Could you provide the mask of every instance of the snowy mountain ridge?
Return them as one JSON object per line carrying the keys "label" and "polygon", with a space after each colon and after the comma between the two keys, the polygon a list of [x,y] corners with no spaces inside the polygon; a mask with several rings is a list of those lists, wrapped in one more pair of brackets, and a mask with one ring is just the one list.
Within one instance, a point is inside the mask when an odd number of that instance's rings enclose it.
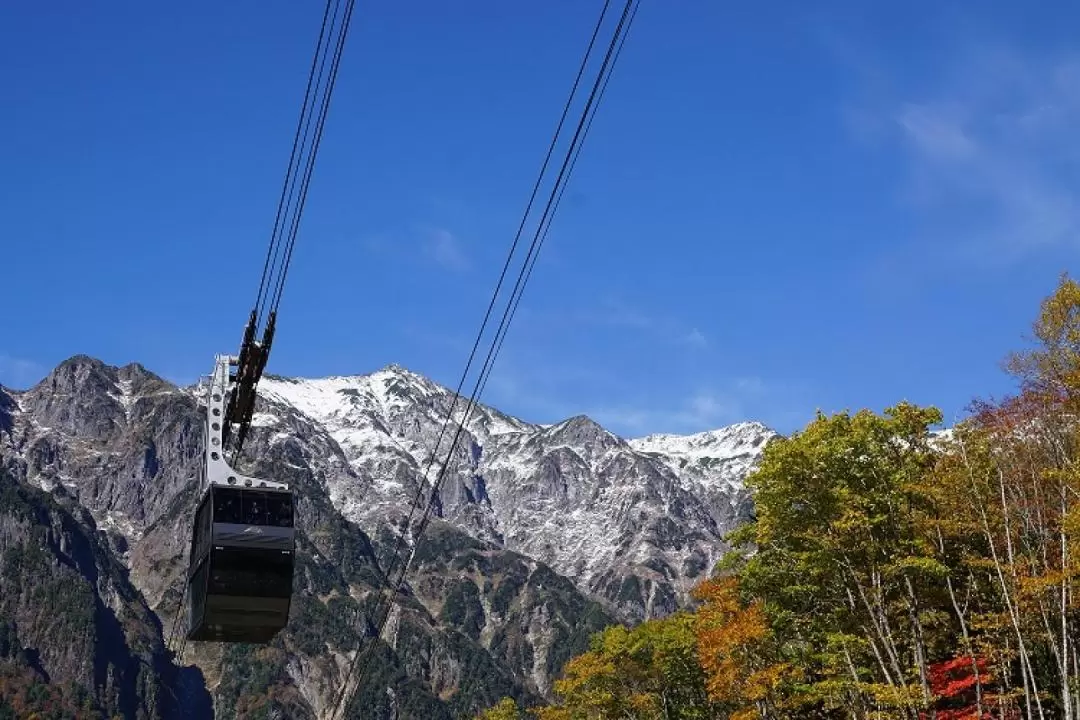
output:
{"label": "snowy mountain ridge", "polygon": [[[761,423],[747,422],[691,435],[658,434],[628,440],[611,433],[586,416],[576,416],[548,426],[527,422],[481,404],[475,405],[446,470],[435,513],[478,539],[542,560],[631,620],[673,611],[725,550],[723,535],[748,516],[751,502],[741,482],[757,461],[766,442],[776,434]],[[367,375],[296,378],[265,376],[259,386],[260,403],[254,425],[274,432],[270,442],[286,442],[298,416],[320,428],[339,446],[349,467],[326,472],[329,494],[339,511],[373,535],[406,512],[419,487],[429,488],[439,473],[468,400],[458,397],[453,422],[442,428],[455,398],[453,391],[400,366],[390,365]]]}

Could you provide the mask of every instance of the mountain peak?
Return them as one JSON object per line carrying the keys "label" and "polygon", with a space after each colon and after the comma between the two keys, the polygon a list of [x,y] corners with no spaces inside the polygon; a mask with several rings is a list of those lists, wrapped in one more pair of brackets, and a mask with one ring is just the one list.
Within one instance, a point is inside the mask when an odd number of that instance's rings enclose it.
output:
{"label": "mountain peak", "polygon": [[426,384],[432,381],[425,376],[417,372],[411,370],[395,362],[386,365],[368,376],[368,377],[379,376],[390,376],[407,380]]}
{"label": "mountain peak", "polygon": [[566,427],[589,428],[594,428],[603,429],[601,425],[587,415],[583,414],[578,414],[567,419],[560,424]]}
{"label": "mountain peak", "polygon": [[117,379],[116,370],[98,359],[84,354],[79,354],[68,358],[56,366],[34,389],[47,388],[50,393],[61,392],[70,393],[85,388],[92,388],[103,391],[112,388]]}
{"label": "mountain peak", "polygon": [[770,440],[778,435],[775,431],[759,421],[746,421],[689,435],[682,435],[663,433],[653,434],[631,440],[629,444],[637,451],[689,459],[728,459],[741,456],[756,456]]}
{"label": "mountain peak", "polygon": [[60,363],[54,368],[53,373],[61,371],[67,372],[76,371],[89,368],[97,370],[105,370],[109,368],[102,360],[85,354],[76,354],[66,359]]}
{"label": "mountain peak", "polygon": [[543,434],[549,437],[556,438],[561,442],[571,445],[584,445],[588,443],[599,441],[604,447],[625,444],[624,440],[609,431],[587,415],[579,414],[544,429]]}
{"label": "mountain peak", "polygon": [[547,432],[554,433],[567,432],[565,431],[580,432],[582,431],[591,432],[599,431],[606,432],[606,430],[594,420],[585,414],[579,414],[547,427]]}
{"label": "mountain peak", "polygon": [[[642,619],[674,611],[689,586],[711,568],[724,550],[724,532],[748,517],[749,496],[741,481],[757,462],[771,430],[751,421],[689,436],[659,435],[628,442],[581,412],[547,427],[529,423],[484,405],[474,408],[452,452],[445,419],[452,412],[454,425],[466,415],[463,401],[442,385],[396,362],[364,374],[310,378],[263,375],[249,451],[303,493],[327,492],[327,503],[319,513],[334,511],[374,537],[383,537],[396,516],[404,516],[412,499],[433,480],[428,471],[435,460],[445,469],[437,500],[437,517],[473,538],[546,564],[624,619]],[[199,456],[193,443],[203,419],[184,394],[150,382],[151,373],[135,362],[118,369],[84,355],[68,359],[36,392],[18,395],[18,407],[11,413],[0,394],[0,443],[7,442],[11,426],[41,440],[26,462],[34,478],[62,488],[72,484],[105,524],[136,539],[175,497],[160,493],[164,486],[173,494],[195,475]]]}
{"label": "mountain peak", "polygon": [[145,386],[149,384],[172,387],[173,385],[155,373],[149,370],[140,363],[134,362],[118,368],[117,375],[119,381],[133,384],[136,388]]}

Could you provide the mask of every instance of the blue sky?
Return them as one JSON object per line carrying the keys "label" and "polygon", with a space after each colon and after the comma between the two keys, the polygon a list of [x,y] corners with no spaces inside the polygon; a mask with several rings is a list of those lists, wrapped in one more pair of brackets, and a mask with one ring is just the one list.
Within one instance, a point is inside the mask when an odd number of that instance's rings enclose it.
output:
{"label": "blue sky", "polygon": [[[1080,60],[1074,32],[1080,7],[1065,3],[729,3],[645,0],[483,400],[539,423],[586,412],[621,434],[695,431],[755,418],[786,432],[803,425],[816,409],[881,408],[902,399],[937,405],[952,420],[972,398],[1010,390],[998,362],[1022,344],[1041,300],[1077,259]],[[215,352],[234,352],[256,290],[323,4],[317,2],[141,3],[8,3],[0,7],[0,83],[4,88],[0,252],[5,302],[0,321],[0,383],[22,388],[74,353],[87,353],[116,365],[135,361],[183,383],[209,371]],[[600,2],[382,2],[358,3],[284,299],[269,372],[307,376],[364,373],[395,362],[455,386],[599,8]]]}

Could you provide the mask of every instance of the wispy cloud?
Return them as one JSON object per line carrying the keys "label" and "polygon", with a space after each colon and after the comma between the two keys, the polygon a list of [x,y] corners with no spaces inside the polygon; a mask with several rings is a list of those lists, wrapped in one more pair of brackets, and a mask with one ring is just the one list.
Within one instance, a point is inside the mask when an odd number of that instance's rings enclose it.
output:
{"label": "wispy cloud", "polygon": [[576,315],[577,320],[584,323],[632,329],[647,333],[662,341],[702,349],[709,347],[708,337],[699,329],[667,316],[646,311],[617,299],[608,297],[600,301],[597,306],[583,311]]}
{"label": "wispy cloud", "polygon": [[360,239],[360,246],[368,253],[411,264],[419,262],[432,263],[443,269],[455,272],[463,272],[469,270],[472,264],[464,244],[458,236],[447,228],[421,223],[413,223],[406,227],[395,230],[370,234]]}
{"label": "wispy cloud", "polygon": [[664,324],[660,319],[612,298],[604,298],[599,306],[583,313],[580,317],[585,321],[614,326],[652,330]]}
{"label": "wispy cloud", "polygon": [[446,269],[459,272],[469,269],[470,264],[459,239],[448,230],[440,228],[427,230],[423,247],[426,255],[439,265]]}
{"label": "wispy cloud", "polygon": [[752,384],[744,384],[737,380],[722,390],[710,389],[700,389],[667,406],[650,407],[623,405],[593,408],[585,413],[617,433],[630,437],[660,432],[679,433],[690,433],[699,432],[750,419],[746,407],[747,398],[740,388],[752,387],[756,390],[764,386],[756,378]]}
{"label": "wispy cloud", "polygon": [[360,246],[369,253],[373,254],[384,255],[391,250],[393,246],[389,238],[382,234],[372,234],[360,238]]}
{"label": "wispy cloud", "polygon": [[926,241],[965,261],[1007,263],[1039,250],[1080,246],[1080,188],[1074,181],[1080,169],[1080,154],[1075,149],[1074,130],[1080,121],[1080,57],[1036,58],[987,42],[965,45],[935,79],[936,86],[875,101],[877,106],[844,111],[857,138],[886,139],[901,151],[906,171],[902,196],[918,214]]}
{"label": "wispy cloud", "polygon": [[559,369],[547,364],[537,367],[509,362],[494,370],[487,387],[483,402],[532,422],[557,422],[576,415],[587,415],[618,435],[636,437],[654,433],[693,433],[714,429],[737,422],[757,419],[785,432],[805,422],[810,410],[800,406],[803,391],[790,383],[769,381],[752,376],[702,380],[688,392],[629,385],[607,376],[602,370],[576,364]]}
{"label": "wispy cloud", "polygon": [[33,361],[0,353],[0,384],[13,389],[26,389],[41,380],[47,372],[43,366]]}
{"label": "wispy cloud", "polygon": [[624,437],[633,437],[656,433],[688,434],[716,429],[733,423],[757,420],[782,433],[789,433],[803,426],[813,415],[813,406],[809,400],[810,390],[803,382],[747,376],[703,381],[694,391],[654,405],[618,406],[595,409],[589,414]]}
{"label": "wispy cloud", "polygon": [[682,336],[681,341],[686,344],[692,347],[703,348],[708,347],[708,341],[705,335],[701,331],[696,328],[692,328],[689,332]]}
{"label": "wispy cloud", "polygon": [[482,399],[482,403],[495,407],[504,412],[518,415],[521,419],[532,422],[548,422],[560,420],[580,413],[582,409],[550,392],[537,391],[535,383],[526,382],[518,374],[497,366],[488,379]]}
{"label": "wispy cloud", "polygon": [[470,350],[473,340],[468,334],[473,328],[462,329],[458,331],[441,327],[437,328],[430,325],[406,320],[397,326],[398,333],[411,342],[416,343],[429,350],[444,354],[448,352],[455,357],[465,358]]}
{"label": "wispy cloud", "polygon": [[507,412],[518,413],[522,419],[537,422],[553,422],[587,412],[582,397],[574,395],[572,388],[585,386],[603,394],[612,391],[612,379],[608,374],[580,363],[567,364],[533,363],[526,359],[500,356],[485,387],[483,402]]}

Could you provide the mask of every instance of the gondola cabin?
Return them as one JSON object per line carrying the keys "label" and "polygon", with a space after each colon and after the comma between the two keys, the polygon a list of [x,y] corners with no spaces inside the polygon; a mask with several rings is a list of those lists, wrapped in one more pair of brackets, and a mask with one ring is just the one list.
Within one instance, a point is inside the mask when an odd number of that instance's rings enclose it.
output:
{"label": "gondola cabin", "polygon": [[286,488],[244,487],[212,484],[207,487],[196,512],[189,564],[189,592],[188,639],[198,641],[267,643],[288,623],[294,564],[294,520],[292,491]]}

